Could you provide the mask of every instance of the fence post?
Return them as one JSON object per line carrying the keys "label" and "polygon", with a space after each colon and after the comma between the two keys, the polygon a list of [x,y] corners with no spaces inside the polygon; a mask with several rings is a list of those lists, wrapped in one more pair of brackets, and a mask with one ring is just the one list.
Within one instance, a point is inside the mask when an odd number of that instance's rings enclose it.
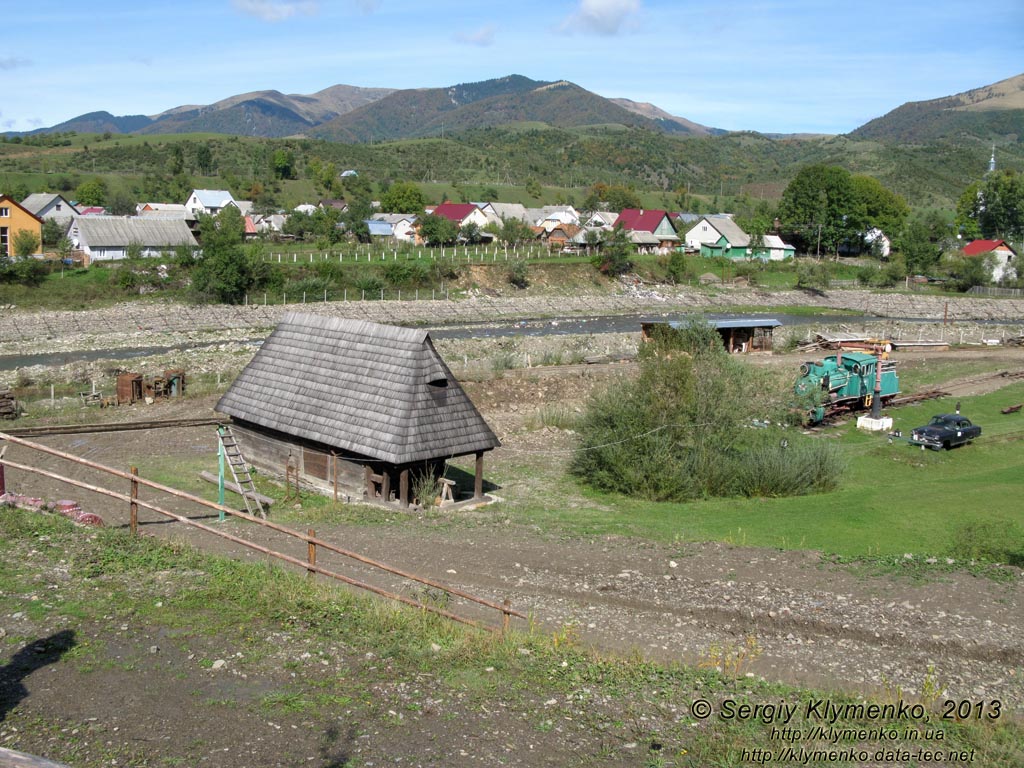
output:
{"label": "fence post", "polygon": [[509,598],[505,598],[503,602],[502,634],[507,634],[510,626],[510,620],[511,616],[509,611],[511,606],[511,602]]}
{"label": "fence post", "polygon": [[7,446],[5,445],[0,448],[0,497],[4,496],[6,492],[5,483],[5,476],[4,471],[3,456],[6,450]]}
{"label": "fence post", "polygon": [[137,467],[133,466],[129,468],[133,477],[131,481],[130,490],[130,530],[132,534],[137,534],[138,524],[138,506],[137,502],[138,496],[138,480],[137,482],[138,471]]}
{"label": "fence post", "polygon": [[[312,566],[316,566],[316,545],[311,539],[308,543],[308,555],[307,559],[309,564]],[[314,577],[316,572],[314,569],[310,568],[307,571],[307,577]],[[316,534],[314,529],[308,529],[308,534],[310,538],[315,538]]]}

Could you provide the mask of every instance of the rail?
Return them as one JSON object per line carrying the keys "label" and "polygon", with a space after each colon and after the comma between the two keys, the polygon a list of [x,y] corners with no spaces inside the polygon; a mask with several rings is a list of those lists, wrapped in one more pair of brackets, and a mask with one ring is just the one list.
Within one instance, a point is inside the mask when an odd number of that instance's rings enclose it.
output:
{"label": "rail", "polygon": [[[524,619],[529,617],[512,609],[509,600],[500,603],[477,596],[452,586],[408,572],[385,563],[345,549],[316,536],[313,530],[304,533],[205,499],[195,495],[139,476],[135,468],[128,472],[111,467],[0,431],[0,441],[5,441],[120,478],[130,481],[130,494],[116,491],[36,467],[11,461],[0,452],[0,478],[5,466],[48,478],[129,503],[130,529],[133,534],[139,534],[137,510],[142,507],[186,525],[304,569],[309,573],[317,573],[349,585],[410,606],[471,626],[497,632],[494,628],[445,610],[352,578],[316,564],[317,548],[323,549],[406,580],[418,583],[481,606],[498,611],[502,617],[502,633],[508,629],[512,617]],[[140,485],[264,527],[307,543],[307,560],[302,560],[196,521],[138,498],[138,489]]]}

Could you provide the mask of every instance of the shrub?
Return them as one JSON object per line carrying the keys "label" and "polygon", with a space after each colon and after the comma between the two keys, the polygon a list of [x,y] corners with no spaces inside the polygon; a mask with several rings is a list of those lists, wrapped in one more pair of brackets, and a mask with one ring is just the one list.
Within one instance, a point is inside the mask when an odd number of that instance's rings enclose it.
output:
{"label": "shrub", "polygon": [[419,287],[428,284],[430,280],[430,267],[421,261],[403,260],[404,261],[395,260],[383,263],[381,268],[385,281],[391,286],[396,288]]}
{"label": "shrub", "polygon": [[961,525],[954,533],[951,554],[960,559],[993,561],[1018,566],[1024,566],[1024,533],[1015,525],[991,521],[978,521]]}
{"label": "shrub", "polygon": [[515,287],[523,290],[529,286],[529,282],[526,263],[522,261],[516,261],[510,266],[507,277],[509,283]]}
{"label": "shrub", "polygon": [[679,501],[710,496],[757,495],[783,496],[815,492],[834,487],[843,468],[830,446],[816,444],[800,435],[750,429],[756,418],[779,422],[787,406],[788,394],[779,390],[773,399],[765,373],[738,362],[725,353],[717,333],[705,322],[701,321],[657,335],[641,352],[639,378],[625,387],[618,383],[593,397],[579,423],[580,442],[571,464],[571,471],[596,488],[659,501]]}
{"label": "shrub", "polygon": [[366,298],[379,298],[381,290],[385,287],[380,278],[375,275],[364,274],[359,276],[354,283],[354,287],[358,290],[365,293]]}

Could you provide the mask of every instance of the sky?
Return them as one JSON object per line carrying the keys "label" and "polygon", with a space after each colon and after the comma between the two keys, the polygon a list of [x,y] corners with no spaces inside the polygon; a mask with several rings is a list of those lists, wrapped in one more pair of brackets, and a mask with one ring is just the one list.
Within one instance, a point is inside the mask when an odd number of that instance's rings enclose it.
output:
{"label": "sky", "polygon": [[91,111],[154,115],[177,106],[211,103],[237,94],[266,89],[307,95],[337,84],[394,88],[441,87],[517,74],[544,81],[568,80],[602,96],[651,103],[670,113],[714,128],[780,133],[846,133],[904,103],[937,98],[988,85],[1024,72],[1024,2],[1020,0],[861,0],[852,3],[835,0],[521,0],[509,3],[385,0],[177,0],[173,3],[103,0],[12,3],[4,10],[5,32],[0,43],[0,130],[26,131],[53,125]]}

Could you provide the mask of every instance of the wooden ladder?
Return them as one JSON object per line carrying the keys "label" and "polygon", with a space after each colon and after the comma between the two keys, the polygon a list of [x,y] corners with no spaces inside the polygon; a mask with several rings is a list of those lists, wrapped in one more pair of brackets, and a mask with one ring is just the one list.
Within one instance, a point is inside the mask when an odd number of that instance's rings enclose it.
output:
{"label": "wooden ladder", "polygon": [[243,499],[247,512],[251,515],[258,515],[266,520],[266,513],[262,504],[258,500],[259,495],[256,489],[247,465],[243,457],[239,446],[232,432],[230,425],[223,425],[218,428],[218,436],[225,459],[238,490]]}

